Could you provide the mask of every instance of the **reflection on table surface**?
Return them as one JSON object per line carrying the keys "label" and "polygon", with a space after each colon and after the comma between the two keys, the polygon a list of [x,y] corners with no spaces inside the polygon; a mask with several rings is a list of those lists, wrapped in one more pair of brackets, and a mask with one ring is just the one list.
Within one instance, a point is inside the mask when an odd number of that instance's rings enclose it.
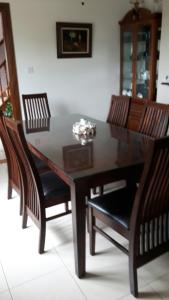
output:
{"label": "reflection on table surface", "polygon": [[33,133],[43,131],[49,131],[50,129],[50,118],[46,118],[42,119],[37,119],[25,120],[25,127],[26,133]]}
{"label": "reflection on table surface", "polygon": [[63,148],[63,152],[64,170],[68,173],[70,173],[79,171],[92,168],[93,166],[93,144],[94,143],[90,142],[82,146],[81,144],[64,146]]}

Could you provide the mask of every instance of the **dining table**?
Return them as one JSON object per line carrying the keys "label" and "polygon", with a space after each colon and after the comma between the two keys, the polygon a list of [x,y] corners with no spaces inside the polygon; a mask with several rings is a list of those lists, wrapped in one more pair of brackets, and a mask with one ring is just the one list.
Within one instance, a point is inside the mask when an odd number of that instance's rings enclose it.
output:
{"label": "dining table", "polygon": [[[32,120],[23,122],[25,136],[31,152],[44,161],[50,168],[54,172],[70,187],[72,217],[75,269],[76,275],[80,278],[85,277],[86,269],[86,206],[88,197],[91,195],[91,189],[113,182],[121,180],[125,180],[127,184],[136,184],[140,179],[147,154],[148,155],[151,139],[144,135],[127,129],[109,124],[103,121],[97,120],[90,117],[77,114],[68,114],[66,115],[51,117],[50,119]],[[96,131],[94,135],[90,136],[79,135],[72,132],[73,125],[82,118],[96,124]]]}

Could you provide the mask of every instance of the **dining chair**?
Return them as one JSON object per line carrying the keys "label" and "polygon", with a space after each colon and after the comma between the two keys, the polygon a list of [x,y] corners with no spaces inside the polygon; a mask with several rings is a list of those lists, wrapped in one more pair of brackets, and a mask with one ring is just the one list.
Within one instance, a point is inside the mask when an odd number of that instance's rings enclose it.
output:
{"label": "dining chair", "polygon": [[[131,97],[120,95],[121,96],[113,95],[112,94],[111,101],[111,102],[107,119],[107,123],[122,127],[126,127],[129,111],[131,99]],[[94,188],[93,187],[92,192],[95,196],[97,193],[100,194],[100,195],[104,193],[104,187],[102,186],[98,186],[100,187]],[[121,182],[119,184],[121,187]],[[124,183],[123,181],[122,184]]]}
{"label": "dining chair", "polygon": [[46,118],[50,118],[51,116],[51,115],[48,102],[47,93],[39,93],[37,94],[24,94],[22,95],[23,105],[25,117],[26,120],[39,119]]}
{"label": "dining chair", "polygon": [[[130,291],[136,298],[138,295],[138,290],[137,269],[152,260],[169,250],[169,137],[164,137],[160,139],[152,140],[148,156],[144,168],[139,186],[137,189],[133,187],[128,187],[88,200],[89,210],[89,224],[90,246],[90,251],[91,255],[95,255],[95,247],[96,231],[101,234],[121,250],[129,256],[129,269]],[[124,244],[110,237],[96,222],[97,218],[124,237],[128,242],[128,247],[124,247]]]}
{"label": "dining chair", "polygon": [[17,161],[15,157],[15,154],[11,145],[6,129],[4,121],[3,113],[4,112],[0,111],[0,138],[1,138],[5,153],[7,161],[8,177],[8,191],[7,195],[8,199],[11,199],[12,197],[12,192],[13,188],[19,195],[20,193],[20,180],[19,176],[18,165]]}
{"label": "dining chair", "polygon": [[[38,125],[46,120],[50,120],[48,119],[52,116],[51,115],[48,102],[47,93],[38,93],[36,94],[23,94],[22,96],[24,112],[26,123],[26,125],[30,126],[33,124],[30,122],[33,122],[34,127]],[[48,171],[49,167],[39,158],[36,155],[32,154],[32,156],[39,170],[39,172],[43,173]]]}
{"label": "dining chair", "polygon": [[46,231],[46,222],[54,219],[68,214],[71,212],[69,209],[61,213],[48,217],[46,215],[46,209],[50,207],[64,203],[68,203],[70,200],[70,191],[68,186],[56,175],[50,171],[46,173],[42,174],[38,173],[37,169],[28,147],[24,134],[22,124],[18,122],[8,119],[6,119],[6,124],[9,135],[13,143],[13,146],[18,160],[21,173],[21,177],[23,196],[23,204],[22,227],[26,229],[28,216],[29,216],[39,229],[39,253],[43,253],[44,251]]}
{"label": "dining chair", "polygon": [[[8,187],[7,198],[10,199],[12,198],[12,191],[15,190],[20,196],[20,216],[22,213],[22,202],[23,204],[21,189],[21,180],[20,176],[19,167],[15,152],[12,143],[11,145],[11,140],[7,131],[6,126],[6,119],[8,118],[5,118],[2,111],[0,111],[0,135],[5,152],[6,157],[7,161],[8,177]],[[38,172],[41,173],[47,172],[46,166],[44,164],[39,158],[35,159],[36,167],[38,168]]]}
{"label": "dining chair", "polygon": [[142,117],[140,123],[139,129],[138,131],[143,134],[147,135],[151,137],[156,138],[162,137],[166,135],[168,129],[169,119],[169,105],[160,103],[155,103],[150,101],[145,104]]}
{"label": "dining chair", "polygon": [[131,99],[130,97],[121,95],[120,96],[114,95],[112,95],[111,100],[111,102],[107,119],[107,122],[118,126],[125,127],[126,127],[128,118],[129,110]]}
{"label": "dining chair", "polygon": [[[25,115],[26,125],[26,129],[29,127],[33,126],[32,130],[37,130],[42,131],[47,124],[49,125],[50,123],[50,119],[51,115],[49,106],[48,101],[47,93],[38,93],[34,94],[24,94],[22,95],[23,105]],[[33,153],[31,154],[36,165],[39,171],[39,173],[44,173],[49,171],[50,169],[43,160],[38,157]],[[67,213],[69,210],[66,202],[65,207],[66,211],[67,209]]]}

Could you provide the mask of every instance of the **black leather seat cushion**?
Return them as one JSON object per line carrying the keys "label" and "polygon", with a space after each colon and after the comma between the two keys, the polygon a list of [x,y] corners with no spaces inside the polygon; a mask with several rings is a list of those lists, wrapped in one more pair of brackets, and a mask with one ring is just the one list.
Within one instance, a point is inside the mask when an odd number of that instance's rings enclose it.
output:
{"label": "black leather seat cushion", "polygon": [[32,154],[32,157],[37,168],[37,169],[41,170],[39,169],[45,169],[46,168],[47,170],[48,167],[43,160],[39,159],[36,155]]}
{"label": "black leather seat cushion", "polygon": [[70,192],[69,187],[69,186],[64,183],[58,176],[53,173],[53,172],[50,171],[40,175],[43,191],[45,198],[46,199],[50,198],[57,195],[57,196],[65,194],[69,195]]}
{"label": "black leather seat cushion", "polygon": [[129,223],[133,204],[135,196],[136,191],[136,187],[130,188],[125,187],[125,188],[117,190],[107,194],[105,194],[96,198],[90,199],[88,202],[89,206],[93,207],[115,221],[119,223],[127,229],[129,229]]}

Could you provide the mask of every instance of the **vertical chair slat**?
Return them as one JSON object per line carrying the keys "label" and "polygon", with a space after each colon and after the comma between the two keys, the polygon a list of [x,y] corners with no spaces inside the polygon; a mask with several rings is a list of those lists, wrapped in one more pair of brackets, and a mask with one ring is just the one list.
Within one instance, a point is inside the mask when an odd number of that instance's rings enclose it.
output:
{"label": "vertical chair slat", "polygon": [[157,138],[162,137],[166,135],[168,129],[169,117],[169,105],[160,103],[148,102],[149,103],[145,104],[144,109],[139,128],[139,132],[155,138]]}
{"label": "vertical chair slat", "polygon": [[129,110],[129,109],[131,98],[126,96],[120,96],[112,95],[111,100],[111,102],[107,119],[107,122],[118,126],[125,127],[126,127]]}

